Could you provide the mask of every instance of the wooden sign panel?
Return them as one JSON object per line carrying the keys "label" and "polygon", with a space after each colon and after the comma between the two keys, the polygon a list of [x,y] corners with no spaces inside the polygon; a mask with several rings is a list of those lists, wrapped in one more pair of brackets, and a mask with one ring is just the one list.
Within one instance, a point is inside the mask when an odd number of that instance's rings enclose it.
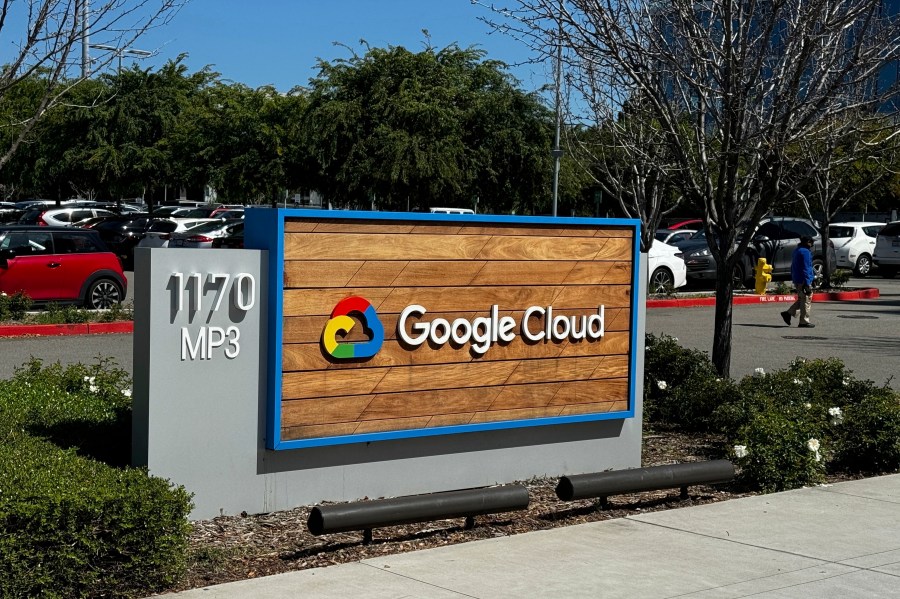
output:
{"label": "wooden sign panel", "polygon": [[635,308],[632,301],[639,242],[636,221],[368,213],[261,209],[248,216],[248,247],[267,246],[275,282],[270,303],[270,363],[269,448],[279,449],[633,416]]}

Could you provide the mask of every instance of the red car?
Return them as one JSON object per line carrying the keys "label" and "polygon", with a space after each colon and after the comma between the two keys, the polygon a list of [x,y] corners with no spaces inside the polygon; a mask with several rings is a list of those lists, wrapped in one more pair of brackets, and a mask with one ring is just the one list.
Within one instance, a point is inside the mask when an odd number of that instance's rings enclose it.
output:
{"label": "red car", "polygon": [[127,283],[119,259],[106,246],[95,231],[68,227],[0,226],[0,291],[8,295],[23,292],[36,302],[76,303],[93,309],[108,308],[124,300]]}

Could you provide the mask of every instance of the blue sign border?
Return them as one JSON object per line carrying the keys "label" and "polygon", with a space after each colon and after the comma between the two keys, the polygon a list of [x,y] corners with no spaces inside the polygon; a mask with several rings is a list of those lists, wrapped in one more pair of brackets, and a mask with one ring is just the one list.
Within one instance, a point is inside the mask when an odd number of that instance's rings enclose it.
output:
{"label": "blue sign border", "polygon": [[[610,219],[563,217],[534,217],[491,215],[470,215],[292,209],[252,208],[247,210],[245,217],[245,248],[268,250],[269,287],[267,291],[268,312],[267,404],[266,447],[272,450],[283,450],[483,431],[631,418],[635,416],[636,364],[638,316],[637,295],[640,272],[640,221],[635,219]],[[624,411],[494,422],[336,436],[297,440],[281,440],[283,305],[284,264],[284,225],[287,218],[341,220],[453,222],[513,224],[523,226],[533,225],[630,227],[634,229],[633,265],[629,378],[629,408]]]}

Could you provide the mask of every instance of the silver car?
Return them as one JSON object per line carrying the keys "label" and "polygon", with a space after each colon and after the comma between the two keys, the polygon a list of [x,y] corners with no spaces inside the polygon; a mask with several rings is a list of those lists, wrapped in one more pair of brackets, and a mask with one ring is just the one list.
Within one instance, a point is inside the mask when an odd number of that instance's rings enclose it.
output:
{"label": "silver car", "polygon": [[894,221],[884,226],[878,234],[873,257],[873,262],[878,267],[878,271],[884,278],[893,278],[900,270],[900,221]]}

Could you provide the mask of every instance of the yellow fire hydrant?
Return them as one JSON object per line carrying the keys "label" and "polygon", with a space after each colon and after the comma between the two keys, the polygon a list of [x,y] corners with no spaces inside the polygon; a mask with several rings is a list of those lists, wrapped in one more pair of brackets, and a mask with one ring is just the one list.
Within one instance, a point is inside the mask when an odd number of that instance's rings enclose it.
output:
{"label": "yellow fire hydrant", "polygon": [[762,295],[766,294],[767,285],[771,280],[772,265],[767,264],[766,258],[758,258],[757,265],[755,271],[755,290],[757,294]]}

